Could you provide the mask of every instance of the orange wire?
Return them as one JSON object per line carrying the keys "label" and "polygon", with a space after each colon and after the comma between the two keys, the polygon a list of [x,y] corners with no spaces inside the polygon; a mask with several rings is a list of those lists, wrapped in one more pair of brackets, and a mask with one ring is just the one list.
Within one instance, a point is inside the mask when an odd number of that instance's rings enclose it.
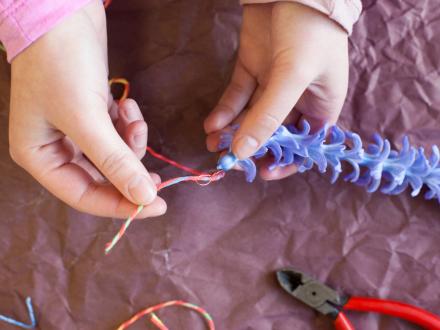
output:
{"label": "orange wire", "polygon": [[111,0],[104,0],[104,8],[107,9],[111,3],[113,1]]}
{"label": "orange wire", "polygon": [[123,85],[124,88],[122,96],[120,97],[118,102],[120,102],[124,101],[128,97],[130,89],[130,85],[128,81],[124,78],[113,78],[109,80],[109,84],[110,88],[113,84],[119,84]]}

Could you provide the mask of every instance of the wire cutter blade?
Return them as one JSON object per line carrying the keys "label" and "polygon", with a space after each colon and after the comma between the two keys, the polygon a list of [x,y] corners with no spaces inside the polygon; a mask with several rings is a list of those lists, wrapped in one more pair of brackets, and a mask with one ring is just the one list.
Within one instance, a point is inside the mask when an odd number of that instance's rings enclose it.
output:
{"label": "wire cutter blade", "polygon": [[276,275],[278,282],[283,289],[292,296],[321,313],[336,318],[340,310],[340,306],[343,306],[348,299],[345,297],[341,297],[336,291],[325,285],[315,280],[311,277],[304,273],[291,268],[277,270]]}

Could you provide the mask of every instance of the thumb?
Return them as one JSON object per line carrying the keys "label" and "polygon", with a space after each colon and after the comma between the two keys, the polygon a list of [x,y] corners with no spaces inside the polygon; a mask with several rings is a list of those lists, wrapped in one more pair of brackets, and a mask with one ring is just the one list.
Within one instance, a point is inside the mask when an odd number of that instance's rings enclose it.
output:
{"label": "thumb", "polygon": [[70,120],[68,125],[65,129],[65,133],[75,142],[89,159],[114,186],[130,201],[138,205],[143,205],[150,204],[156,197],[157,191],[154,182],[146,169],[141,162],[118,134],[107,112],[95,111],[88,111],[86,116],[79,116],[77,120]]}
{"label": "thumb", "polygon": [[240,159],[244,159],[252,156],[260,147],[264,142],[268,140],[288,115],[312,80],[312,76],[302,68],[298,69],[291,65],[279,65],[275,62],[271,70],[267,86],[260,98],[249,110],[235,136],[232,145],[232,152]]}

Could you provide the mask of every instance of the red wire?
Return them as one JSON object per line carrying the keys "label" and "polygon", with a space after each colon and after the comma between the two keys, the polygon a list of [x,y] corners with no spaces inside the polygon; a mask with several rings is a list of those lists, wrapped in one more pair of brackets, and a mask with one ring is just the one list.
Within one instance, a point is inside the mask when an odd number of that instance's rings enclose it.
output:
{"label": "red wire", "polygon": [[185,171],[194,175],[198,176],[206,174],[206,173],[201,172],[191,168],[187,167],[168,158],[160,154],[155,151],[150,147],[147,146],[147,150],[152,156],[165,162],[169,164]]}
{"label": "red wire", "polygon": [[354,326],[352,324],[342,311],[340,312],[334,323],[336,330],[355,330]]}
{"label": "red wire", "polygon": [[361,297],[352,297],[344,306],[344,310],[349,310],[371,312],[375,312],[396,317],[401,318],[421,326],[427,329],[433,329],[440,330],[440,318],[432,313],[417,307],[395,301]]}
{"label": "red wire", "polygon": [[[206,173],[190,168],[168,158],[158,153],[151,148],[147,146],[147,150],[152,156],[169,164],[185,171],[192,174],[197,176],[206,175]],[[118,102],[120,102],[124,100],[128,97],[129,93],[130,85],[126,79],[122,78],[114,78],[109,81],[110,86],[114,83],[121,83],[124,87],[123,95],[121,97]],[[108,0],[104,1],[106,8],[110,5],[111,1],[112,0]]]}

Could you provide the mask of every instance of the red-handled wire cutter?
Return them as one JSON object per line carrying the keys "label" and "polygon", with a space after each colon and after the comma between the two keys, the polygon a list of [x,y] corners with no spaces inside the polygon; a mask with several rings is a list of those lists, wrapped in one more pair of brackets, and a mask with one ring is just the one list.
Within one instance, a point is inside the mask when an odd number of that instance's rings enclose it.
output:
{"label": "red-handled wire cutter", "polygon": [[423,328],[433,330],[440,330],[440,317],[420,308],[399,302],[395,301],[371,298],[342,296],[326,285],[315,280],[302,272],[291,269],[283,269],[276,272],[277,279],[282,288],[292,296],[306,304],[322,314],[330,316],[334,319],[334,323],[337,330],[354,330],[355,328],[345,315],[344,311],[353,310],[353,311],[374,312],[380,313],[404,319],[413,323],[419,325]]}

